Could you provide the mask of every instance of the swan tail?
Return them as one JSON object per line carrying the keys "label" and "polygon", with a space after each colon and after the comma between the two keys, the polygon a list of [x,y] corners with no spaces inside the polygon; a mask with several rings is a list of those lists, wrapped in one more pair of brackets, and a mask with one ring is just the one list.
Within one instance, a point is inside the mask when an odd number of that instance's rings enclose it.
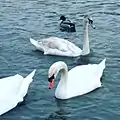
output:
{"label": "swan tail", "polygon": [[101,78],[101,77],[106,66],[105,64],[106,60],[106,57],[105,59],[101,61],[98,65],[98,74],[100,78]]}
{"label": "swan tail", "polygon": [[106,65],[105,67],[106,58],[100,62],[99,65],[102,69],[105,69]]}
{"label": "swan tail", "polygon": [[35,46],[38,50],[43,51],[44,51],[41,40],[40,42],[39,42],[31,38],[30,39],[31,44]]}
{"label": "swan tail", "polygon": [[30,39],[31,44],[34,44],[32,45],[37,46],[38,44],[39,43],[35,40],[31,38]]}
{"label": "swan tail", "polygon": [[20,88],[18,96],[19,94],[19,98],[21,98],[20,102],[21,101],[23,101],[23,97],[25,97],[25,95],[26,95],[30,84],[33,80],[34,74],[35,76],[36,69],[34,69],[28,76],[24,78]]}

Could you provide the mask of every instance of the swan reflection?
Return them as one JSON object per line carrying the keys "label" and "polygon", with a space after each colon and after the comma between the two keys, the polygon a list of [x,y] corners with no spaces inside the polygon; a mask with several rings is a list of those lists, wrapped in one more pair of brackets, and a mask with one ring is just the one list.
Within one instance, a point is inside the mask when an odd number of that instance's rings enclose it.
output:
{"label": "swan reflection", "polygon": [[56,110],[49,114],[51,115],[47,116],[49,117],[44,120],[68,120],[70,112],[69,114],[67,106],[67,100],[63,101],[65,100],[61,100],[57,99],[54,101],[56,102],[56,106],[57,106]]}

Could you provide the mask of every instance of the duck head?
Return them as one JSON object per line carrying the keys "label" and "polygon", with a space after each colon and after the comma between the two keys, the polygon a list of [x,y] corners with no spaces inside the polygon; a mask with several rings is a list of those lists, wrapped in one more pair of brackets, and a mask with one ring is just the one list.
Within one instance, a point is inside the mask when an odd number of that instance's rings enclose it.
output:
{"label": "duck head", "polygon": [[66,19],[67,18],[63,15],[62,15],[59,20],[65,21]]}

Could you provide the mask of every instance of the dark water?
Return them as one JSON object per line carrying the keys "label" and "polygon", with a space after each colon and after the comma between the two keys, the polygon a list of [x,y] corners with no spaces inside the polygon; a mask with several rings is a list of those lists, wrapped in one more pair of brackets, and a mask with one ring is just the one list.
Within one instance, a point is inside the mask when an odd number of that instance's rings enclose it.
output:
{"label": "dark water", "polygon": [[[24,103],[7,113],[0,117],[0,120],[66,120],[119,120],[120,118],[120,52],[120,4],[119,0],[109,0],[109,2],[104,0],[73,0],[71,3],[70,0],[50,0],[0,0],[0,66],[0,76],[6,76],[13,75],[18,73],[25,76],[31,72],[35,67],[37,70],[34,79],[33,83],[31,85]],[[53,90],[48,90],[47,77],[47,73],[49,68],[52,63],[56,61],[61,60],[65,61],[68,65],[69,69],[75,66],[80,64],[95,63],[99,63],[103,58],[107,58],[106,67],[104,74],[102,78],[103,87],[88,94],[82,96],[67,100],[58,100],[54,98],[54,92],[58,81],[56,80],[55,84],[56,84]],[[83,33],[82,19],[84,14],[92,14],[96,27],[96,29],[94,30],[90,28],[89,31],[91,54],[85,57],[69,58],[65,57],[45,56],[40,52],[36,51],[34,47],[30,44],[29,39],[31,37],[37,39],[53,36],[70,39],[74,43],[80,47],[82,47]],[[58,26],[58,20],[61,14],[65,15],[76,23],[76,33],[68,33],[59,31]]]}

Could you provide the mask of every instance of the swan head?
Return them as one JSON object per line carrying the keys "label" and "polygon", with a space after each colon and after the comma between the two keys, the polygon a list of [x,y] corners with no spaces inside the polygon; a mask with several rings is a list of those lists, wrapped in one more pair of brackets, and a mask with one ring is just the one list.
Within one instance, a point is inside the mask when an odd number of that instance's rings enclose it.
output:
{"label": "swan head", "polygon": [[65,21],[66,19],[67,18],[63,15],[62,15],[59,20]]}
{"label": "swan head", "polygon": [[54,84],[54,73],[52,76],[48,78],[49,85],[49,89],[52,89]]}
{"label": "swan head", "polygon": [[59,71],[57,68],[59,68],[57,66],[57,62],[53,64],[49,69],[48,73],[48,77],[49,89],[52,89],[54,85],[54,80],[56,77]]}
{"label": "swan head", "polygon": [[61,72],[66,70],[67,72],[68,69],[66,64],[62,61],[58,61],[58,62],[53,63],[49,69],[48,73],[48,77],[49,89],[53,88],[54,82],[54,80],[59,72],[60,70]]}
{"label": "swan head", "polygon": [[87,25],[87,22],[94,30],[95,28],[95,27],[92,17],[88,15],[85,15],[84,17],[84,21]]}

